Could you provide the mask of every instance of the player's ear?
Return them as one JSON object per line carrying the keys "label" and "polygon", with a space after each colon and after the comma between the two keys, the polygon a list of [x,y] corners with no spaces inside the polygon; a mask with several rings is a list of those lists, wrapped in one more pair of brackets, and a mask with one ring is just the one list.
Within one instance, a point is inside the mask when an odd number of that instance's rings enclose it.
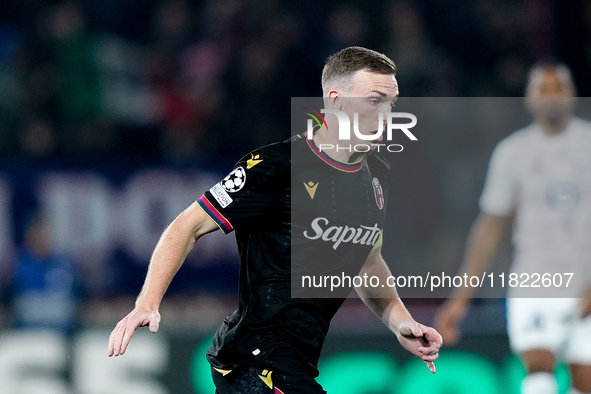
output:
{"label": "player's ear", "polygon": [[327,101],[330,109],[336,109],[340,110],[342,104],[341,93],[338,89],[331,89],[328,93],[328,99]]}

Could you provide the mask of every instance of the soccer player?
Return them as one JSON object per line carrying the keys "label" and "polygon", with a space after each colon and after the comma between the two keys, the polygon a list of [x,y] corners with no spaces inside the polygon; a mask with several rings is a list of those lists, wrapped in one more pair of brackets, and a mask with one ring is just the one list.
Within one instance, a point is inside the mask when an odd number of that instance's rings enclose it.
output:
{"label": "soccer player", "polygon": [[[495,252],[510,217],[514,217],[513,241],[515,250],[511,270],[515,273],[573,272],[580,286],[566,295],[579,298],[520,298],[524,291],[518,287],[509,290],[507,301],[507,326],[511,348],[524,362],[528,374],[522,383],[522,394],[557,394],[558,388],[553,373],[557,359],[562,358],[569,364],[572,381],[571,393],[591,393],[591,346],[588,340],[591,329],[591,306],[585,297],[589,281],[583,277],[591,261],[591,124],[574,116],[575,88],[570,72],[564,64],[536,65],[530,72],[526,93],[526,105],[533,118],[532,124],[509,135],[496,146],[491,158],[483,192],[479,203],[481,211],[475,221],[469,234],[461,272],[470,275],[482,275]],[[469,288],[457,288],[437,313],[435,324],[448,344],[459,340],[459,326],[469,307],[469,300],[476,290]],[[551,296],[553,289],[547,288],[542,295]]]}
{"label": "soccer player", "polygon": [[[324,123],[309,140],[305,133],[253,151],[239,160],[230,174],[210,189],[176,218],[164,232],[154,251],[143,288],[137,299],[135,309],[118,323],[109,339],[109,356],[124,354],[134,331],[143,325],[157,332],[160,320],[158,308],[167,287],[188,253],[201,236],[219,229],[225,233],[235,232],[241,260],[238,309],[226,318],[216,333],[207,357],[212,366],[212,375],[218,393],[325,393],[315,380],[320,352],[332,318],[345,298],[293,296],[292,277],[305,274],[307,269],[330,274],[378,276],[384,284],[391,272],[380,254],[389,180],[389,165],[372,152],[361,154],[351,150],[325,151],[318,148],[321,144],[338,144],[337,117],[327,115]],[[395,64],[384,55],[362,47],[349,47],[329,57],[323,71],[322,82],[325,107],[343,111],[353,119],[353,112],[358,112],[358,126],[361,133],[371,135],[378,127],[376,111],[389,111],[398,95]],[[394,333],[403,347],[423,360],[431,371],[435,373],[434,361],[442,343],[441,337],[434,329],[418,323],[412,318],[393,287],[356,287],[362,299]],[[355,136],[348,143],[363,141]]]}

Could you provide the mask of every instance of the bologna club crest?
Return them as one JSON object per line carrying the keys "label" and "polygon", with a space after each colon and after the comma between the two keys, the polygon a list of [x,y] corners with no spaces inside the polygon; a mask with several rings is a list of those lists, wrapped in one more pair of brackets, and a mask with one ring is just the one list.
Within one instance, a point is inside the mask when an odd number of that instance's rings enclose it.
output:
{"label": "bologna club crest", "polygon": [[384,197],[383,190],[379,182],[378,178],[374,177],[372,181],[373,189],[376,202],[377,205],[380,210],[383,208],[384,204]]}

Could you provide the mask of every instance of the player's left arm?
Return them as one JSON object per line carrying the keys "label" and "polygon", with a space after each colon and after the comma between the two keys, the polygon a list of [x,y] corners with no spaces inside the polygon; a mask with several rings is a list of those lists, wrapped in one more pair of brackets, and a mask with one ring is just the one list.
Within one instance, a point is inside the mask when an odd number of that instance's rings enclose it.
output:
{"label": "player's left arm", "polygon": [[424,361],[432,373],[436,372],[434,362],[439,356],[439,350],[442,345],[442,337],[435,329],[421,324],[415,321],[398,295],[396,288],[385,285],[391,273],[381,254],[381,244],[368,255],[359,276],[376,276],[384,286],[370,287],[357,287],[356,291],[364,302],[383,322],[396,336],[401,345],[407,350]]}

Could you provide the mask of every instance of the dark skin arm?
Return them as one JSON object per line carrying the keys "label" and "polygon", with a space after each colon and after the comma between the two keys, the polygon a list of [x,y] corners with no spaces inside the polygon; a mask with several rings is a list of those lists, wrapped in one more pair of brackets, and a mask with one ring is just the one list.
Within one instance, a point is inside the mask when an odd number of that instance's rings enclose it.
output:
{"label": "dark skin arm", "polygon": [[[504,233],[508,219],[506,218],[481,212],[473,224],[468,237],[462,265],[460,269],[461,275],[465,273],[469,276],[481,276],[485,271],[497,250]],[[454,289],[450,298],[439,309],[434,320],[434,324],[448,344],[452,345],[458,342],[460,337],[459,327],[469,308],[471,299],[477,289],[470,287],[459,287]]]}

